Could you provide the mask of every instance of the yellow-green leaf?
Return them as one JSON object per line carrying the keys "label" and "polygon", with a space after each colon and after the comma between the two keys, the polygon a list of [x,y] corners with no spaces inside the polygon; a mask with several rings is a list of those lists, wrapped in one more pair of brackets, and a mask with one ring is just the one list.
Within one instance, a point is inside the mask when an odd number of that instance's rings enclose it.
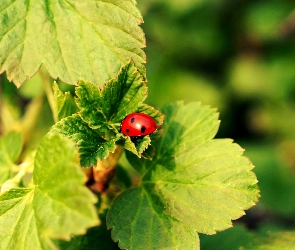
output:
{"label": "yellow-green leaf", "polygon": [[85,176],[77,163],[77,154],[75,149],[70,141],[62,138],[57,135],[45,137],[38,148],[35,157],[35,166],[33,175],[34,185],[30,188],[13,188],[0,195],[0,249],[14,249],[31,250],[56,249],[51,239],[62,239],[69,240],[71,235],[81,234],[85,233],[87,228],[91,227],[98,224],[98,220],[94,204],[96,200],[95,196],[84,186]]}
{"label": "yellow-green leaf", "polygon": [[136,2],[132,0],[96,0],[92,1],[84,0],[51,1],[39,0],[28,1],[24,0],[0,0],[0,73],[6,71],[8,79],[12,81],[19,87],[28,77],[33,77],[43,63],[53,78],[58,78],[67,83],[74,84],[81,79],[88,80],[102,86],[105,80],[115,77],[119,68],[132,58],[142,74],[146,74],[143,64],[145,60],[145,55],[142,49],[145,45],[145,39],[143,31],[138,25],[143,22],[141,15],[136,6]]}
{"label": "yellow-green leaf", "polygon": [[140,159],[131,154],[127,155],[130,162],[139,173],[141,177],[140,185],[136,188],[125,191],[116,199],[108,213],[108,225],[112,230],[113,239],[118,240],[120,248],[135,249],[155,249],[154,241],[158,243],[161,249],[198,249],[199,242],[197,233],[212,234],[232,226],[232,221],[244,215],[244,211],[252,206],[257,202],[259,196],[256,175],[250,170],[254,167],[247,157],[242,156],[243,150],[229,139],[213,139],[219,126],[218,115],[214,109],[195,103],[184,104],[183,102],[178,102],[164,106],[163,112],[166,116],[163,127],[165,131],[161,138],[152,144],[156,147],[156,153],[152,161]]}

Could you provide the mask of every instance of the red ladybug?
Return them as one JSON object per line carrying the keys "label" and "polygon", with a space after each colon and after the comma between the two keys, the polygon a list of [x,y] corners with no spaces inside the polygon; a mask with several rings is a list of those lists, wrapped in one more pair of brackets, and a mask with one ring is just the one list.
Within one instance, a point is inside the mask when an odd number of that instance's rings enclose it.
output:
{"label": "red ladybug", "polygon": [[148,115],[143,113],[133,113],[128,115],[124,118],[124,119],[121,124],[121,132],[125,135],[132,137],[142,137],[153,133],[158,127],[154,119]]}

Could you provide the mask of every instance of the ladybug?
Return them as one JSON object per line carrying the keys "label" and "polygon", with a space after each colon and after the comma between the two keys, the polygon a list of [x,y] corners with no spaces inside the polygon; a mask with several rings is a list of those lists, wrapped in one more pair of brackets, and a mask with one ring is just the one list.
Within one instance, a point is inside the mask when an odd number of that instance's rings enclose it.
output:
{"label": "ladybug", "polygon": [[121,132],[125,135],[136,138],[139,137],[143,137],[147,135],[152,134],[158,127],[154,119],[148,115],[143,113],[133,113],[128,115],[124,118],[124,119],[121,124]]}

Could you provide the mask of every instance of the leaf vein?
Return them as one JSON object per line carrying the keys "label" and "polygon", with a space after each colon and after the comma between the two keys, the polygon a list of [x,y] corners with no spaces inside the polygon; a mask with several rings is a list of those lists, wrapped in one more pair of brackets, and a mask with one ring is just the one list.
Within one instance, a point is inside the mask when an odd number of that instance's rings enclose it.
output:
{"label": "leaf vein", "polygon": [[11,6],[15,3],[16,3],[17,0],[14,0],[14,1],[7,5],[4,9],[0,10],[0,12],[2,12],[9,8]]}
{"label": "leaf vein", "polygon": [[73,11],[76,12],[77,16],[79,16],[81,20],[93,30],[94,30],[97,35],[102,42],[104,43],[105,47],[107,47],[113,54],[114,55],[123,63],[125,63],[125,62],[122,56],[120,56],[120,54],[116,52],[102,36],[98,31],[98,30],[89,25],[90,21],[88,20],[77,11],[67,0],[64,0],[64,2],[66,2]]}
{"label": "leaf vein", "polygon": [[[158,210],[154,205],[154,203],[153,203],[151,198],[149,194],[145,189],[143,186],[143,189],[144,191],[148,201],[150,205],[154,210],[155,214],[157,215],[159,220],[163,226],[166,230],[166,231],[170,238],[170,240],[174,245],[176,248],[175,242],[174,242],[172,234],[171,234],[161,218],[160,213],[156,210]],[[169,215],[164,215],[167,216]]]}

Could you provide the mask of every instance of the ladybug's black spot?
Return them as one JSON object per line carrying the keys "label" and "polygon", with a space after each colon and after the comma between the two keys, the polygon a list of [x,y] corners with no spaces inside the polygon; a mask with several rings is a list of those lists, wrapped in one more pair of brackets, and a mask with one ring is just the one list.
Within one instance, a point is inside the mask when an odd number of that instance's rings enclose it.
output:
{"label": "ladybug's black spot", "polygon": [[126,133],[129,133],[131,131],[128,129],[126,129]]}
{"label": "ladybug's black spot", "polygon": [[130,121],[132,122],[130,123],[134,123],[135,119],[134,117],[133,118],[132,117]]}
{"label": "ladybug's black spot", "polygon": [[142,135],[146,130],[146,127],[144,126],[141,127],[141,131]]}

